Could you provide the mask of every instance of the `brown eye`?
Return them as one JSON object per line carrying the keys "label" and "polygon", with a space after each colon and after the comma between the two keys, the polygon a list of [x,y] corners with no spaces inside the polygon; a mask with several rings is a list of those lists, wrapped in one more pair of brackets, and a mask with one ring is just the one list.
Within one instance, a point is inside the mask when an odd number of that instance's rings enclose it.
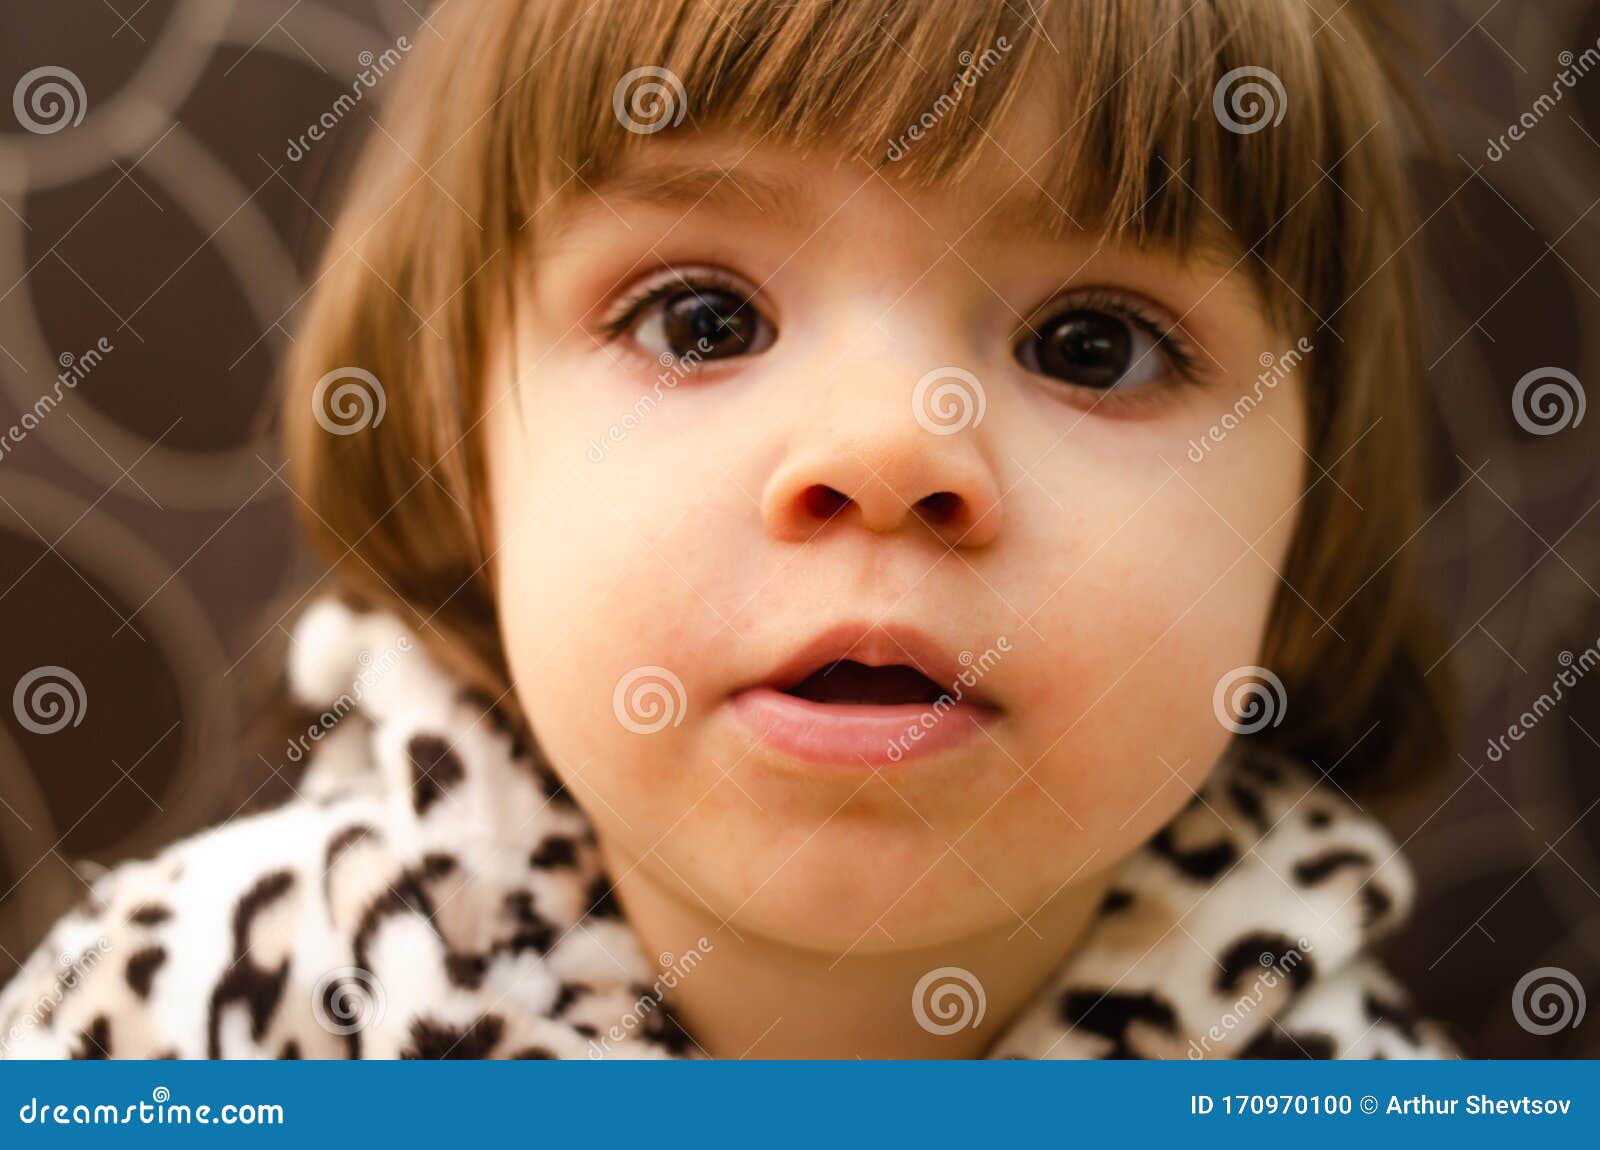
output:
{"label": "brown eye", "polygon": [[1019,362],[1027,369],[1073,385],[1099,391],[1135,388],[1160,377],[1167,367],[1150,334],[1121,317],[1102,310],[1077,308],[1059,313],[1038,326],[1034,334],[1022,341],[1016,352]]}
{"label": "brown eye", "polygon": [[674,361],[687,364],[759,354],[772,343],[776,331],[748,295],[713,283],[698,285],[686,278],[675,278],[637,304],[617,326],[630,333],[633,341],[640,349],[664,363]]}
{"label": "brown eye", "polygon": [[750,353],[761,334],[761,319],[746,300],[725,290],[713,289],[708,291],[684,292],[665,301],[662,308],[661,325],[665,349],[678,359],[693,353],[705,359],[727,358]]}

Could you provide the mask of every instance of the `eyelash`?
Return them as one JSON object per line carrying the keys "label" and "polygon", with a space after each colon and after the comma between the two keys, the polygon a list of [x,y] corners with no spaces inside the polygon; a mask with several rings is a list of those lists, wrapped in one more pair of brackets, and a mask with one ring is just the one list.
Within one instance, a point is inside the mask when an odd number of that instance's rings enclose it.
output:
{"label": "eyelash", "polygon": [[607,342],[617,341],[634,326],[649,307],[686,292],[724,291],[742,299],[741,307],[753,307],[753,292],[745,282],[720,269],[708,267],[666,269],[646,278],[626,292],[607,312],[600,322],[599,328]]}
{"label": "eyelash", "polygon": [[[1150,337],[1155,345],[1156,353],[1167,358],[1179,383],[1202,384],[1207,380],[1199,346],[1171,317],[1140,296],[1113,288],[1085,287],[1064,292],[1036,310],[1035,315],[1013,336],[1012,347],[1024,339],[1037,337],[1042,325],[1067,311],[1077,309],[1100,311],[1121,319]],[[1145,402],[1161,398],[1173,389],[1156,384],[1125,392],[1105,391],[1096,393],[1098,403],[1110,400],[1120,403]]]}
{"label": "eyelash", "polygon": [[[1154,343],[1156,352],[1168,360],[1177,383],[1205,384],[1198,346],[1168,314],[1137,295],[1112,288],[1090,287],[1066,291],[1042,306],[1011,340],[1013,348],[1024,338],[1035,338],[1041,324],[1074,307],[1111,314],[1148,335]],[[743,300],[741,307],[753,307],[754,292],[745,281],[717,267],[666,268],[640,281],[613,304],[599,323],[599,329],[607,343],[619,341],[650,308],[684,292],[725,291]],[[1094,391],[1095,404],[1133,405],[1161,401],[1175,389],[1159,382],[1124,392]]]}

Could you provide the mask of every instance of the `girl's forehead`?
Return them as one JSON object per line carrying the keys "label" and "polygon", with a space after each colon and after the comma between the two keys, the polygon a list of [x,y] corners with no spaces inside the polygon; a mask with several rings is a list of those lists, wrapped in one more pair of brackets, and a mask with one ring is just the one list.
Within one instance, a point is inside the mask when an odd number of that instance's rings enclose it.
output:
{"label": "girl's forehead", "polygon": [[[542,213],[539,247],[548,256],[585,244],[589,224],[606,228],[640,213],[684,236],[713,220],[718,231],[758,229],[789,234],[799,243],[852,228],[868,237],[912,235],[941,249],[962,250],[985,247],[1039,252],[1042,245],[1060,245],[1087,257],[1099,253],[1133,255],[1127,236],[1114,237],[1075,214],[1044,182],[1045,166],[1057,138],[1047,115],[1019,117],[1014,128],[982,138],[972,162],[935,180],[921,179],[894,163],[830,148],[809,148],[729,130],[666,132],[637,144],[594,180],[574,181],[568,195]],[[1192,246],[1186,257],[1197,267],[1231,268],[1238,258],[1222,229],[1212,229]],[[1149,255],[1170,254],[1161,243],[1147,245]]]}

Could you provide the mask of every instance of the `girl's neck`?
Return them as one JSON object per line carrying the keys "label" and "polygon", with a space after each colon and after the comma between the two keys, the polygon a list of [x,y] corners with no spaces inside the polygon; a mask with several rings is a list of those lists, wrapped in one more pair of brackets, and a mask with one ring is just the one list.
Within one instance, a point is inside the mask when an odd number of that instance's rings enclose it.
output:
{"label": "girl's neck", "polygon": [[[675,967],[680,972],[668,980],[667,1003],[704,1053],[716,1058],[981,1058],[1025,1003],[1049,981],[1082,936],[1111,879],[1109,872],[1072,883],[1023,922],[1018,920],[982,934],[927,949],[843,956],[789,946],[722,923],[702,905],[690,903],[661,887],[643,868],[620,865],[601,847],[609,874],[619,875],[618,896],[647,956],[672,955],[658,974]],[[958,988],[964,982],[971,997],[974,979],[982,989],[984,1008],[981,1024],[939,1033],[960,1012]],[[913,1008],[913,991],[924,976],[946,966],[965,972],[946,980],[952,993],[942,999],[935,980],[922,997],[924,1026]],[[958,1016],[970,1023],[972,1009]]]}

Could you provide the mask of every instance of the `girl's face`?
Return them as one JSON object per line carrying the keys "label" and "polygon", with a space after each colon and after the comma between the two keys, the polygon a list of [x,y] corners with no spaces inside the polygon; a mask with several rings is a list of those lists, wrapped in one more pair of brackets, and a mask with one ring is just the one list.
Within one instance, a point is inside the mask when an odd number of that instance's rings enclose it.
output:
{"label": "girl's face", "polygon": [[1295,341],[1272,329],[1234,259],[1184,265],[1078,233],[1053,241],[1035,226],[1041,189],[998,149],[961,182],[919,192],[852,160],[824,161],[726,139],[659,139],[643,142],[618,177],[539,217],[540,249],[524,303],[491,383],[487,419],[500,621],[515,685],[543,750],[593,820],[624,892],[644,879],[745,932],[819,950],[863,953],[929,945],[1021,924],[1054,893],[1112,867],[1188,801],[1231,737],[1212,701],[1220,679],[1256,661],[1304,486],[1301,378],[1258,386],[1264,356],[1286,353]]}

